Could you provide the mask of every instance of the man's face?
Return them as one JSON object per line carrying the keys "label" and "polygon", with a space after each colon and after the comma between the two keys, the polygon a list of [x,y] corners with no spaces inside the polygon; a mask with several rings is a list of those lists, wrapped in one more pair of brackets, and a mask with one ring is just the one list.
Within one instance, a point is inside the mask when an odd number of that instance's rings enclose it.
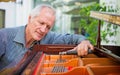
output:
{"label": "man's face", "polygon": [[31,37],[35,40],[40,40],[47,34],[49,30],[53,27],[55,19],[55,15],[54,15],[52,10],[49,8],[43,8],[38,16],[31,18],[29,18],[28,27],[29,25],[29,33],[31,34],[28,34],[32,36]]}

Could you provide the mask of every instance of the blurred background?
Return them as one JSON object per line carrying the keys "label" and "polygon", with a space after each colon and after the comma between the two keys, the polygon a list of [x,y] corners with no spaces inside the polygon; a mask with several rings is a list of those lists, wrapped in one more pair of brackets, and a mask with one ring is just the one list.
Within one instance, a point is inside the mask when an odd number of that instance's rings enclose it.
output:
{"label": "blurred background", "polygon": [[[90,11],[99,11],[110,12],[114,12],[118,14],[120,13],[120,0],[0,0],[0,28],[16,27],[19,26],[25,25],[27,24],[28,16],[30,12],[36,5],[43,4],[49,4],[53,6],[56,10],[57,13],[55,25],[52,31],[55,31],[61,33],[72,33],[81,34],[85,36],[89,39],[90,39],[93,44],[95,45],[96,43],[97,32],[98,20],[94,19],[89,16],[90,15]],[[119,26],[110,24],[111,23],[103,22],[102,25],[101,34],[102,40],[102,44],[105,45],[120,45],[120,41],[119,39],[120,37],[119,32],[120,34],[120,30]]]}

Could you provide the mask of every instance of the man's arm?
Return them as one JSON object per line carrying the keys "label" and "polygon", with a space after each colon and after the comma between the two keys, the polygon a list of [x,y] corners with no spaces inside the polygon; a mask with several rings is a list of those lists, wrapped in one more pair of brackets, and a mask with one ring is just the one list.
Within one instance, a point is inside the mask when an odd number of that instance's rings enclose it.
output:
{"label": "man's arm", "polygon": [[94,46],[90,43],[90,41],[86,39],[87,38],[81,35],[73,34],[56,34],[56,36],[54,35],[55,38],[53,42],[55,44],[71,44],[78,45],[73,49],[78,51],[77,52],[78,56],[84,56],[88,54],[88,49],[93,50],[94,50]]}
{"label": "man's arm", "polygon": [[54,34],[54,38],[52,43],[55,44],[66,44],[73,45],[77,45],[83,41],[83,40],[87,40],[85,39],[87,38],[82,35],[72,34]]}
{"label": "man's arm", "polygon": [[94,50],[94,46],[90,43],[90,41],[86,39],[87,38],[81,35],[73,34],[56,34],[55,38],[53,43],[58,44],[63,44],[61,43],[66,44],[71,44],[78,45],[73,49],[78,51],[77,52],[78,56],[84,56],[88,54],[88,50],[91,49],[89,50]]}
{"label": "man's arm", "polygon": [[78,45],[81,41],[86,40],[86,37],[82,36],[83,35],[71,34],[63,34],[52,32],[50,31],[41,41],[40,39],[40,44],[65,44],[74,45]]}
{"label": "man's arm", "polygon": [[75,51],[76,49],[79,56],[83,56],[88,54],[88,49],[89,49],[93,50],[94,48],[92,44],[86,39],[87,38],[81,35],[73,34],[61,34],[53,32],[49,32],[45,37],[46,38],[44,38],[40,41],[42,45],[43,44],[64,44],[73,45],[77,45],[74,49]]}

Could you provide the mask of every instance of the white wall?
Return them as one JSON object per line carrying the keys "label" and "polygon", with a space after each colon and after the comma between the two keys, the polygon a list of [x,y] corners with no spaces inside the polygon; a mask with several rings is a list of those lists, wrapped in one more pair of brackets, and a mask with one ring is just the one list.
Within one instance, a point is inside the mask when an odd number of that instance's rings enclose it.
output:
{"label": "white wall", "polygon": [[[22,4],[17,4],[16,7],[16,26],[26,25],[25,24],[27,23],[28,17],[33,5],[33,0],[23,0],[23,4],[21,5]],[[16,1],[19,2],[21,0]]]}
{"label": "white wall", "polygon": [[71,15],[63,14],[63,12],[62,8],[59,8],[59,6],[56,10],[56,23],[55,24],[56,32],[65,33],[72,33],[70,32],[71,24]]}
{"label": "white wall", "polygon": [[10,27],[14,26],[16,22],[14,21],[16,21],[15,16],[15,3],[11,2],[6,2],[8,3],[4,2],[0,2],[0,9],[4,9],[5,11],[5,27]]}
{"label": "white wall", "polygon": [[[24,25],[27,23],[28,16],[32,8],[33,4],[33,1],[35,0],[16,0],[16,2],[0,2],[0,9],[4,9],[6,11],[5,16],[5,25],[6,29],[8,27],[14,27]],[[22,4],[19,2],[23,1],[23,3]]]}

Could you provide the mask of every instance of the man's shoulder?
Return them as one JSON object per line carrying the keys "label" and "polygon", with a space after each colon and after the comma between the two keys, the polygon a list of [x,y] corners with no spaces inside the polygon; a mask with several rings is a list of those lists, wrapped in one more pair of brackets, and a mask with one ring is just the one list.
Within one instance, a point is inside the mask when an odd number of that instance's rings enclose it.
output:
{"label": "man's shoulder", "polygon": [[52,38],[54,34],[55,36],[56,32],[52,31],[49,31],[47,34],[47,36],[52,36]]}
{"label": "man's shoulder", "polygon": [[1,27],[0,32],[4,32],[9,31],[7,32],[14,31],[18,31],[20,29],[26,27],[24,26],[20,26],[18,27],[14,27],[6,28],[2,28]]}
{"label": "man's shoulder", "polygon": [[4,28],[0,29],[0,35],[4,35],[2,34],[7,35],[16,35],[18,31],[19,31],[25,28],[25,26],[20,26],[18,27],[6,28]]}

